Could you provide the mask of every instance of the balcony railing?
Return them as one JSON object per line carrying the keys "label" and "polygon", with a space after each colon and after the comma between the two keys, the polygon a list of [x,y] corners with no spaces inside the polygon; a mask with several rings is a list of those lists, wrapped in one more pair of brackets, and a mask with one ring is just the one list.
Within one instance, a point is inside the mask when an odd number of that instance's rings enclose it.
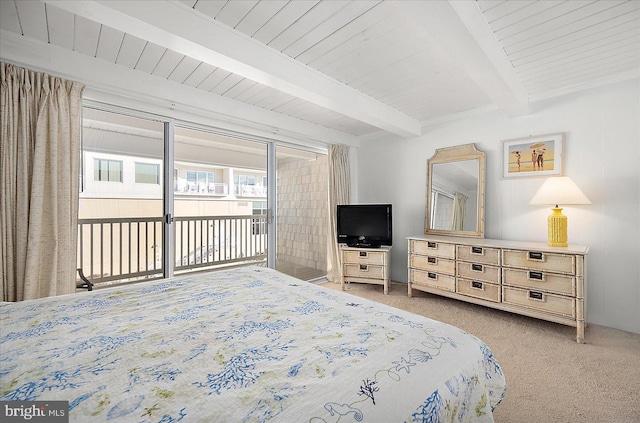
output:
{"label": "balcony railing", "polygon": [[190,182],[184,179],[180,178],[174,181],[174,190],[175,194],[195,194],[206,195],[225,196],[229,194],[228,189],[228,184],[222,183]]}
{"label": "balcony railing", "polygon": [[158,259],[158,251],[162,244],[162,218],[119,218],[97,219],[78,219],[78,268],[82,269],[84,274],[94,283],[158,276],[163,274],[162,261]]}
{"label": "balcony railing", "polygon": [[266,257],[267,242],[266,233],[266,216],[262,215],[238,216],[226,216],[180,217],[175,218],[175,227],[176,239],[175,250],[177,259],[175,269],[176,271],[240,262],[247,262],[264,261]]}
{"label": "balcony railing", "polygon": [[267,193],[267,186],[256,185],[240,184],[241,185],[236,185],[235,190],[235,195],[242,197],[265,197],[266,199]]}
{"label": "balcony railing", "polygon": [[[225,196],[229,195],[229,185],[225,183],[215,183],[191,182],[181,178],[174,180],[174,192],[178,195],[198,195],[221,196]],[[233,186],[233,194],[240,197],[261,197],[266,198],[267,194],[267,187],[260,185],[239,184]]]}
{"label": "balcony railing", "polygon": [[[163,249],[162,240],[163,223],[161,217],[155,218],[126,218],[78,219],[78,266],[93,283],[98,284],[115,281],[123,282],[147,278],[161,278],[164,272],[162,258]],[[249,216],[213,216],[181,217],[175,218],[175,273],[184,272],[196,269],[204,269],[234,263],[253,263],[266,261],[266,216],[251,215]]]}

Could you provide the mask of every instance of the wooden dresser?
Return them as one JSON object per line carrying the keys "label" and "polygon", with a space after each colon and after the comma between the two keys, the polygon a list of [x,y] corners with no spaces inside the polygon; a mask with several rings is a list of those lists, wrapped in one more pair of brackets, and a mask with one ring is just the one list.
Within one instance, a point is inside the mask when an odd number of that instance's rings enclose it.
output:
{"label": "wooden dresser", "polygon": [[391,246],[382,246],[378,248],[356,248],[341,244],[339,245],[342,269],[341,288],[345,290],[345,283],[353,282],[358,283],[378,284],[383,285],[384,294],[388,294],[390,278],[390,272],[389,259]]}
{"label": "wooden dresser", "polygon": [[551,247],[541,243],[425,235],[408,238],[408,294],[410,298],[414,289],[541,319],[576,327],[576,341],[583,344],[586,313],[585,295],[586,267],[585,262],[589,247],[574,245],[563,247]]}

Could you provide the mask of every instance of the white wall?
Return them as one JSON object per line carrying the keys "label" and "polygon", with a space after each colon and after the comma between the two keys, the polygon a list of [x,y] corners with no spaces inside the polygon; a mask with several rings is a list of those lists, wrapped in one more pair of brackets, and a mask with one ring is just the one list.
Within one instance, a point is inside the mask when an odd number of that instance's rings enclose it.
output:
{"label": "white wall", "polygon": [[587,262],[587,321],[593,323],[633,332],[640,333],[640,83],[637,79],[533,104],[531,115],[510,118],[495,112],[427,128],[423,136],[409,140],[366,141],[358,150],[357,199],[362,202],[391,202],[394,208],[394,235],[391,274],[393,280],[407,282],[407,245],[405,237],[423,233],[426,193],[426,161],[438,148],[468,143],[473,143],[487,154],[485,238],[546,242],[548,207],[527,205],[544,178],[501,179],[501,141],[528,136],[565,132],[564,174],[571,177],[593,203],[589,206],[564,207],[569,223],[569,243],[590,246]]}

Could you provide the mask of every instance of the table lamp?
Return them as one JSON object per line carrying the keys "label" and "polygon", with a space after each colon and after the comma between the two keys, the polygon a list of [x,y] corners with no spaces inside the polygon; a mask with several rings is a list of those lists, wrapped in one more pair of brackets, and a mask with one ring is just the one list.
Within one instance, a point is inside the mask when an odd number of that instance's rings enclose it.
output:
{"label": "table lamp", "polygon": [[552,209],[552,213],[548,218],[548,246],[564,247],[568,245],[567,226],[567,217],[562,214],[562,209],[557,205],[581,205],[592,204],[589,200],[569,177],[551,177],[544,182],[532,199],[529,204],[532,205],[555,205]]}

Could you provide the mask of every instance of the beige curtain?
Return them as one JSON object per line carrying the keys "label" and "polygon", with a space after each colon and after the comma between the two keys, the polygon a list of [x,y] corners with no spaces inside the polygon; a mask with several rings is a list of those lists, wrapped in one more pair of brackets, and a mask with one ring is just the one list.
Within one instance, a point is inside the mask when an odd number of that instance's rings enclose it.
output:
{"label": "beige curtain", "polygon": [[332,282],[337,283],[341,280],[341,269],[336,230],[336,213],[337,205],[350,203],[350,177],[349,154],[349,147],[337,145],[330,145],[328,151],[329,183],[329,222],[330,226],[329,231],[329,244],[327,248],[327,279]]}
{"label": "beige curtain", "polygon": [[19,301],[75,292],[77,221],[79,186],[82,93],[84,85],[1,62],[1,92],[0,195],[0,261],[1,296],[3,301]]}
{"label": "beige curtain", "polygon": [[468,197],[463,194],[457,192],[454,194],[453,215],[452,230],[457,231],[464,231],[464,222],[466,218],[466,204]]}

